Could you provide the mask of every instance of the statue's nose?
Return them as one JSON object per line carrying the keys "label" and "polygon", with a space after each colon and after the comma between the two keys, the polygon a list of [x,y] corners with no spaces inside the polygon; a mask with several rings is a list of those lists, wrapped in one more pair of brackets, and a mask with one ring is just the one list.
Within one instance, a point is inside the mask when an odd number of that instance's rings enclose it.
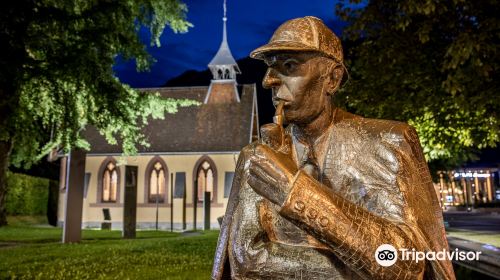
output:
{"label": "statue's nose", "polygon": [[276,71],[269,67],[266,73],[262,82],[262,86],[266,89],[270,89],[279,87],[281,85],[281,81],[277,75]]}

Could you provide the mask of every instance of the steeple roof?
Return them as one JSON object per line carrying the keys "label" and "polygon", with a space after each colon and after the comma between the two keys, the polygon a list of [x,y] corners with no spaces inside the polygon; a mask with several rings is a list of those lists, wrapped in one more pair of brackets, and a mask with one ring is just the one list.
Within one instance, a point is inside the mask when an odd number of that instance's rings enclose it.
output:
{"label": "steeple roof", "polygon": [[224,0],[223,9],[224,9],[223,26],[223,36],[221,44],[218,51],[208,65],[214,77],[214,80],[227,79],[235,79],[237,74],[241,73],[241,72],[232,54],[228,45],[227,38],[227,29],[226,25],[227,21],[226,10],[226,0]]}

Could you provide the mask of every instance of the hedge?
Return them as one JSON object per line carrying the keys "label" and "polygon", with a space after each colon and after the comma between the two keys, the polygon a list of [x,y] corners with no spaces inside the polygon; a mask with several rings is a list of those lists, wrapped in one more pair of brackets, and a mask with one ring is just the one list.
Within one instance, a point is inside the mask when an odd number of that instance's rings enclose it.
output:
{"label": "hedge", "polygon": [[27,175],[8,172],[7,175],[7,188],[6,205],[7,215],[46,215],[48,206],[49,194],[49,184],[51,184],[49,179],[35,177]]}

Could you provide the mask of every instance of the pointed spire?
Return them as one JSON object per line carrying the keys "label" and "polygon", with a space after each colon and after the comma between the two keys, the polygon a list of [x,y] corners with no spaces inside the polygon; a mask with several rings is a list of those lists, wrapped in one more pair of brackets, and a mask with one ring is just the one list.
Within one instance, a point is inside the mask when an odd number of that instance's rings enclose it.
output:
{"label": "pointed spire", "polygon": [[223,19],[223,36],[221,44],[217,53],[208,65],[208,66],[212,73],[214,80],[235,79],[237,74],[241,73],[239,68],[233,56],[232,55],[227,42],[227,29],[226,25],[227,21],[227,15],[226,0],[224,0],[223,7],[224,14]]}
{"label": "pointed spire", "polygon": [[224,14],[223,19],[223,42],[226,42],[227,45],[227,33],[226,26],[227,18],[226,14],[227,14],[226,0],[224,0],[223,7]]}

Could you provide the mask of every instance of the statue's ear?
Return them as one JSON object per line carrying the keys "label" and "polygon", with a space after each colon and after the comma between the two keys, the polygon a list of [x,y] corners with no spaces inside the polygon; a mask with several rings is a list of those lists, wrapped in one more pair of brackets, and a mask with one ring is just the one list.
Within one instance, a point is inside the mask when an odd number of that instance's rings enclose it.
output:
{"label": "statue's ear", "polygon": [[327,92],[329,95],[333,95],[339,88],[342,81],[343,71],[342,65],[338,64],[332,67],[334,67],[334,68],[330,73],[328,76],[328,85]]}

